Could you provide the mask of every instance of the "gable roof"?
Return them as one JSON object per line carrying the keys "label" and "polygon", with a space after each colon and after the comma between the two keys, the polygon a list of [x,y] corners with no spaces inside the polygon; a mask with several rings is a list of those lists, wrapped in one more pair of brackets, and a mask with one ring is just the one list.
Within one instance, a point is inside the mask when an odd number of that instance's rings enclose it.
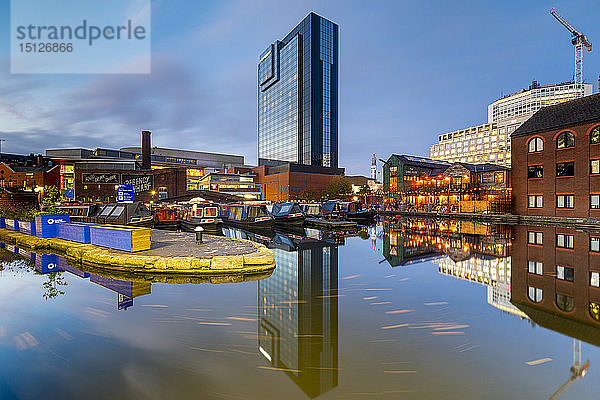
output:
{"label": "gable roof", "polygon": [[472,172],[480,172],[499,171],[503,171],[510,170],[510,168],[490,163],[475,164],[459,162],[454,163],[461,165],[468,170]]}
{"label": "gable roof", "polygon": [[579,124],[596,121],[600,121],[600,93],[568,101],[555,105],[543,107],[539,110],[512,133],[511,137],[523,136]]}

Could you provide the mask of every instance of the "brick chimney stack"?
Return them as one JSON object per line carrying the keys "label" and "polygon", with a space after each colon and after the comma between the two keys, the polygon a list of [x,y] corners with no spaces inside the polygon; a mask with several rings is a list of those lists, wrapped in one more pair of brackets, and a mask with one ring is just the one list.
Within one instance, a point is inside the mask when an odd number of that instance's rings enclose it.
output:
{"label": "brick chimney stack", "polygon": [[142,134],[142,169],[147,170],[151,170],[151,132],[143,129]]}

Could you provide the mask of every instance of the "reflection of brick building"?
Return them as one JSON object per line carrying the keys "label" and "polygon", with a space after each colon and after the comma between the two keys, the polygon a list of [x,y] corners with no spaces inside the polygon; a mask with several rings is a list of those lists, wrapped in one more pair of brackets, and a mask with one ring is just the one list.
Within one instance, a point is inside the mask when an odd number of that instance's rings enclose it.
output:
{"label": "reflection of brick building", "polygon": [[302,165],[300,164],[287,163],[282,165],[272,166],[261,166],[254,169],[256,176],[254,181],[262,186],[264,200],[279,201],[286,201],[298,199],[304,191],[309,190],[321,193],[326,189],[330,181],[335,178],[344,174],[344,169]]}
{"label": "reflection of brick building", "polygon": [[527,215],[569,217],[585,217],[600,218],[600,93],[556,105],[542,108],[512,134],[512,157],[513,175],[512,180],[513,210],[514,214]]}
{"label": "reflection of brick building", "polygon": [[[560,319],[569,323],[571,328],[580,326],[581,340],[590,341],[590,335],[584,334],[584,330],[590,331],[590,327],[600,328],[600,234],[594,234],[566,228],[517,225],[513,228],[512,265],[512,295],[511,302],[528,314],[534,321],[541,317],[546,324],[565,325]],[[547,326],[552,329],[557,330],[555,326]],[[594,331],[597,338],[600,331]]]}

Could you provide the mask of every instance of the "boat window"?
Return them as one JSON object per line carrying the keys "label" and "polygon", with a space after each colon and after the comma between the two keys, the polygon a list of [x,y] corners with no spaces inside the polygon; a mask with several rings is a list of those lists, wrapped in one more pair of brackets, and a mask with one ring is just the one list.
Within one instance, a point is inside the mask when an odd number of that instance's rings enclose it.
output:
{"label": "boat window", "polygon": [[292,208],[293,204],[289,203],[290,204],[286,204],[282,205],[278,213],[281,214],[286,214],[290,212]]}
{"label": "boat window", "polygon": [[254,218],[258,217],[259,208],[257,207],[249,207],[248,210],[248,218]]}
{"label": "boat window", "polygon": [[229,217],[230,219],[240,221],[242,218],[242,214],[243,208],[241,207],[231,207],[229,213]]}
{"label": "boat window", "polygon": [[110,215],[111,218],[115,218],[120,216],[123,212],[125,208],[125,206],[115,206],[113,210]]}
{"label": "boat window", "polygon": [[208,207],[204,209],[204,216],[209,217],[215,217],[218,215],[218,211],[216,207]]}
{"label": "boat window", "polygon": [[101,212],[99,216],[101,217],[105,217],[109,215],[113,209],[114,207],[115,206],[108,205],[104,207],[104,208]]}

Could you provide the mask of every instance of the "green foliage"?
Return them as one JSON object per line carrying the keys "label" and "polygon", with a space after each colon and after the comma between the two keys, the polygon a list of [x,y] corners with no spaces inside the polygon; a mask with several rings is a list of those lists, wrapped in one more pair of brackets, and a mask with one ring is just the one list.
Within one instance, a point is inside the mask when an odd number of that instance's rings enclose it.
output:
{"label": "green foliage", "polygon": [[351,181],[344,177],[336,177],[331,180],[325,192],[326,196],[330,199],[344,197],[352,192],[352,186]]}
{"label": "green foliage", "polygon": [[59,188],[56,186],[51,185],[53,186],[47,186],[44,188],[42,200],[42,204],[48,205],[52,205],[59,201],[61,197]]}
{"label": "green foliage", "polygon": [[363,195],[365,195],[370,194],[371,190],[367,184],[360,186],[358,194]]}
{"label": "green foliage", "polygon": [[321,197],[321,192],[317,190],[309,188],[306,188],[308,189],[303,190],[300,195],[300,199],[304,201],[315,201],[320,199]]}
{"label": "green foliage", "polygon": [[370,234],[367,232],[363,230],[362,230],[357,233],[357,235],[358,237],[364,240],[366,240],[370,238]]}
{"label": "green foliage", "polygon": [[68,285],[65,279],[62,275],[62,271],[60,272],[53,272],[46,275],[48,280],[42,284],[45,290],[42,297],[46,300],[52,299],[64,294],[66,293],[59,287]]}

